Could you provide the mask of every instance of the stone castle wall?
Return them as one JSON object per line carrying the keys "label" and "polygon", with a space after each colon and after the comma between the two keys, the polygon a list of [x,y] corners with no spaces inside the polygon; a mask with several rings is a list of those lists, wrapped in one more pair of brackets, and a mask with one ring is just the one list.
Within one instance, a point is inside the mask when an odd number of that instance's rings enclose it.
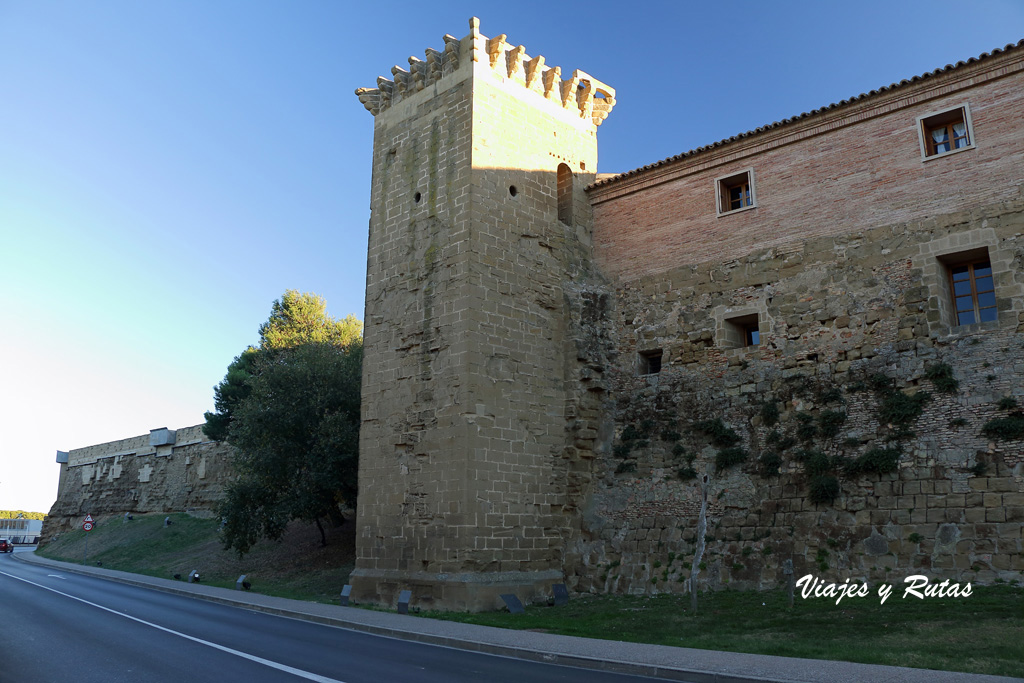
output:
{"label": "stone castle wall", "polygon": [[[710,546],[702,581],[711,586],[767,587],[779,584],[782,561],[832,577],[883,579],[917,571],[980,583],[1023,578],[1024,441],[986,436],[985,424],[1016,414],[1024,400],[1024,198],[1019,170],[1023,156],[1021,52],[1012,50],[841,106],[593,186],[596,265],[612,280],[603,347],[605,385],[614,404],[605,415],[582,534],[569,553],[567,572],[579,590],[640,593],[684,590],[693,553],[699,492],[695,477],[706,472],[712,478]],[[953,315],[947,264],[986,257],[992,263],[998,314],[996,321],[958,326]],[[971,110],[975,148],[923,161],[916,117],[967,103]],[[752,168],[757,208],[717,215],[715,179]],[[810,488],[833,476],[840,488],[831,503],[813,503]],[[735,321],[757,324],[761,343],[745,347]],[[895,472],[854,471],[879,458],[897,461]],[[661,372],[643,375],[645,355],[662,358]],[[958,386],[941,382],[949,372]]]}
{"label": "stone castle wall", "polygon": [[[788,272],[778,267],[771,250],[757,250],[727,266],[710,262],[620,284],[615,301],[617,367],[612,372],[614,434],[601,448],[574,581],[580,591],[643,593],[684,590],[693,554],[699,495],[696,475],[712,475],[706,584],[761,588],[779,585],[781,563],[790,558],[798,570],[830,577],[892,580],[914,572],[984,583],[1022,578],[1024,527],[1024,441],[985,437],[984,424],[1012,413],[999,404],[1009,397],[1024,405],[1024,314],[1019,310],[1024,286],[1024,201],[1011,205],[805,241],[789,255],[802,265]],[[1001,281],[998,322],[952,328],[941,320],[937,296],[929,296],[928,263],[953,244],[959,249],[987,245]],[[763,321],[759,347],[720,347],[722,315],[729,310],[759,311]],[[733,432],[746,460],[728,467],[714,464],[724,445],[707,432],[716,419]],[[821,466],[841,484],[834,502],[817,504],[810,499],[814,467]],[[898,462],[894,472],[849,473],[846,467],[882,448]],[[638,349],[664,349],[662,372],[638,376],[634,362]],[[928,378],[930,369],[948,365],[958,385],[952,390]],[[910,398],[928,394],[917,415]],[[908,420],[898,410],[909,405]]]}
{"label": "stone castle wall", "polygon": [[427,50],[425,61],[410,59],[410,72],[393,68],[394,82],[379,79],[377,89],[356,91],[375,117],[373,187],[367,286],[357,556],[352,582],[356,599],[390,603],[408,586],[419,604],[471,610],[496,606],[499,593],[519,591],[531,599],[562,577],[562,552],[575,519],[566,484],[565,444],[574,402],[566,377],[571,347],[567,291],[586,279],[589,260],[589,204],[582,189],[596,177],[596,125],[613,103],[608,87],[595,105],[593,79],[568,78],[499,37],[488,40],[475,25],[462,41],[447,37],[445,52]]}
{"label": "stone castle wall", "polygon": [[[473,19],[469,37],[454,39],[356,94],[375,119],[360,474],[357,598],[387,604],[408,587],[416,605],[461,609],[492,609],[499,591],[537,600],[560,578],[579,591],[638,593],[687,590],[701,473],[711,477],[711,531],[701,586],[773,587],[783,561],[832,577],[884,578],[911,570],[979,582],[1020,579],[1024,484],[1024,442],[990,430],[995,419],[1024,419],[1014,403],[1024,403],[1024,197],[1019,169],[1024,153],[1021,46],[1013,47],[596,183],[596,128],[614,106],[614,91],[579,70],[567,76],[499,36],[486,39]],[[956,326],[947,267],[960,259],[992,262],[997,320]],[[918,118],[961,105],[973,124],[970,148],[924,159]],[[718,211],[719,180],[742,172],[752,176],[755,205],[729,214]],[[750,324],[760,336],[754,346],[743,344]]]}
{"label": "stone castle wall", "polygon": [[202,432],[202,425],[175,430],[174,444],[153,446],[148,434],[73,450],[67,453],[67,462],[62,464],[57,499],[47,515],[42,537],[43,542],[64,530],[80,526],[85,516],[90,515],[98,521],[131,513],[191,512],[211,516],[231,475],[231,448],[225,444],[208,440]]}

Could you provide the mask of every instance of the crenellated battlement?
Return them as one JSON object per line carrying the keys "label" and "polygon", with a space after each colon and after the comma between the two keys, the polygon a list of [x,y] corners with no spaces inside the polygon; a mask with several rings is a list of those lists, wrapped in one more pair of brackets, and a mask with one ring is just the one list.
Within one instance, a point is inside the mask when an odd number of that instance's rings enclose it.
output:
{"label": "crenellated battlement", "polygon": [[403,100],[463,68],[469,68],[485,60],[492,70],[507,81],[516,82],[566,110],[576,112],[581,119],[588,120],[599,127],[615,105],[615,90],[581,70],[574,70],[569,78],[563,80],[561,66],[547,67],[543,56],[529,57],[523,45],[514,46],[507,42],[507,34],[501,34],[493,38],[484,37],[479,31],[480,21],[475,17],[470,19],[470,34],[461,40],[449,35],[444,36],[444,51],[428,48],[425,52],[426,60],[410,56],[408,70],[397,65],[391,68],[392,79],[378,76],[376,88],[357,88],[355,93],[365,108],[375,116]]}

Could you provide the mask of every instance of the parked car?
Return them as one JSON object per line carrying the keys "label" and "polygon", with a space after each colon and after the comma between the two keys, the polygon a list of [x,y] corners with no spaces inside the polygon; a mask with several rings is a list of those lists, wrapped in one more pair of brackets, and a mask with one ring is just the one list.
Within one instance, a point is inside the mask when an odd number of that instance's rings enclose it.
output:
{"label": "parked car", "polygon": [[0,538],[0,552],[13,552],[14,548],[13,543],[8,539],[4,538]]}

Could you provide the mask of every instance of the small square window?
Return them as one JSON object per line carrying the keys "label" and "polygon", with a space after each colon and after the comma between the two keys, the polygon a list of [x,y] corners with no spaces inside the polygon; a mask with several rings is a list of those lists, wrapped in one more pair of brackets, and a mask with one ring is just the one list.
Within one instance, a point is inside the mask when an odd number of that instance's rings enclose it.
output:
{"label": "small square window", "polygon": [[725,348],[733,348],[756,347],[760,345],[760,335],[758,315],[755,313],[746,315],[725,319],[723,333],[719,345]]}
{"label": "small square window", "polygon": [[991,263],[986,259],[948,266],[955,322],[956,325],[965,325],[996,320],[998,316]]}
{"label": "small square window", "polygon": [[639,370],[641,375],[659,374],[661,369],[663,353],[661,349],[641,352],[639,354],[640,367]]}
{"label": "small square window", "polygon": [[922,157],[926,159],[945,155],[950,153],[974,148],[974,137],[968,105],[964,105],[918,118],[919,136],[921,145]]}
{"label": "small square window", "polygon": [[752,169],[748,169],[742,172],[729,176],[716,179],[716,196],[717,210],[719,215],[755,207],[756,201]]}

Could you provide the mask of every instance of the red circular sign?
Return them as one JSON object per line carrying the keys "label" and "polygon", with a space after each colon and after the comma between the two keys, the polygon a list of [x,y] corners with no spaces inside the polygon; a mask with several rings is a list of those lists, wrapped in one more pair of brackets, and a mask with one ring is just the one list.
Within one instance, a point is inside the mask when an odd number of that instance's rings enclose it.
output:
{"label": "red circular sign", "polygon": [[83,530],[86,531],[90,531],[92,530],[94,525],[93,522],[84,522],[83,525]]}

